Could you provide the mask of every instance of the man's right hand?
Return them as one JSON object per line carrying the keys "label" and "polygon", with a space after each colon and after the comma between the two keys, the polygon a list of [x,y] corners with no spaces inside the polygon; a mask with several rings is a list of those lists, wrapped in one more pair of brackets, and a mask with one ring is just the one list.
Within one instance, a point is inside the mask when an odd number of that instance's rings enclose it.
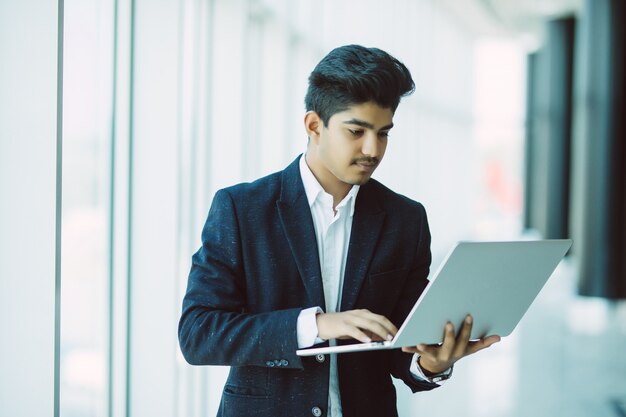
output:
{"label": "man's right hand", "polygon": [[321,313],[316,316],[316,320],[318,331],[318,336],[322,339],[326,340],[333,339],[346,339],[353,338],[365,343],[375,341],[391,340],[395,335],[398,330],[386,317],[376,314],[364,309],[333,313]]}

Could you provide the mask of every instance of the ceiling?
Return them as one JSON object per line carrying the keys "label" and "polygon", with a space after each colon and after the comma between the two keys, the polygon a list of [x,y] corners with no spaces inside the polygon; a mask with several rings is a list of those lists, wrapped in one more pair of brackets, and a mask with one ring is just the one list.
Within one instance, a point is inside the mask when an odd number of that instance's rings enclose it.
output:
{"label": "ceiling", "polygon": [[439,2],[446,11],[455,16],[461,24],[478,36],[517,38],[523,42],[528,49],[535,49],[540,46],[545,23],[550,20],[578,14],[581,9],[583,0],[440,0]]}

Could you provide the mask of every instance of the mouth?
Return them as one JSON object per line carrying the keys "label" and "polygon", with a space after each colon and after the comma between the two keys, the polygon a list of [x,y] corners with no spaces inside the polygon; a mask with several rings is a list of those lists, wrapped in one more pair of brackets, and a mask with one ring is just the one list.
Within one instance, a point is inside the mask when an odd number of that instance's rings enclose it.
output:
{"label": "mouth", "polygon": [[368,159],[366,160],[356,160],[352,163],[355,165],[362,171],[366,172],[370,172],[374,171],[378,164],[378,161],[374,159]]}

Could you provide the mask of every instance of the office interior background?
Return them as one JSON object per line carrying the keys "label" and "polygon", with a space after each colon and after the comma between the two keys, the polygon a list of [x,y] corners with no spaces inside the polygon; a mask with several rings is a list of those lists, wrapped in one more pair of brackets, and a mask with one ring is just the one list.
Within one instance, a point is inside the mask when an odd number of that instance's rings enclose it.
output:
{"label": "office interior background", "polygon": [[305,149],[303,99],[309,72],[330,49],[348,42],[383,48],[402,60],[412,72],[418,89],[399,106],[387,154],[375,177],[395,190],[424,203],[430,218],[434,270],[455,241],[462,239],[497,240],[573,237],[575,244],[513,334],[495,346],[457,364],[452,379],[436,391],[411,395],[406,386],[397,385],[400,416],[521,416],[626,417],[626,192],[624,112],[624,3],[620,0],[163,0],[0,0],[0,412],[1,416],[128,417],[157,416],[201,417],[215,415],[228,368],[192,367],[184,363],[177,346],[176,327],[192,253],[200,246],[200,232],[215,190],[280,170]]}

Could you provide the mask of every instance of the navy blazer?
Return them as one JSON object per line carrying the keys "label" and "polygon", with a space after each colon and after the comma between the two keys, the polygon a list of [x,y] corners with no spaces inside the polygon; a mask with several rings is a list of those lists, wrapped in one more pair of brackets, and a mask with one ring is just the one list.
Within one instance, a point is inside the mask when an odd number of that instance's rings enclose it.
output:
{"label": "navy blazer", "polygon": [[[179,325],[180,347],[186,360],[193,365],[230,365],[231,369],[223,393],[218,416],[265,417],[310,416],[316,406],[315,414],[327,415],[329,374],[329,360],[324,356],[300,358],[296,355],[297,345],[296,322],[301,309],[325,304],[313,221],[296,160],[284,170],[251,183],[241,184],[217,191],[202,232],[202,247],[194,254]],[[399,327],[426,285],[431,260],[430,237],[425,210],[421,204],[393,192],[374,179],[360,187],[357,197],[346,265],[341,305],[341,311],[364,308],[387,317]],[[402,379],[414,392],[433,388],[438,385],[416,380],[409,371],[412,355],[396,350],[338,354],[338,376],[344,417],[396,417],[396,396],[391,376]]]}

